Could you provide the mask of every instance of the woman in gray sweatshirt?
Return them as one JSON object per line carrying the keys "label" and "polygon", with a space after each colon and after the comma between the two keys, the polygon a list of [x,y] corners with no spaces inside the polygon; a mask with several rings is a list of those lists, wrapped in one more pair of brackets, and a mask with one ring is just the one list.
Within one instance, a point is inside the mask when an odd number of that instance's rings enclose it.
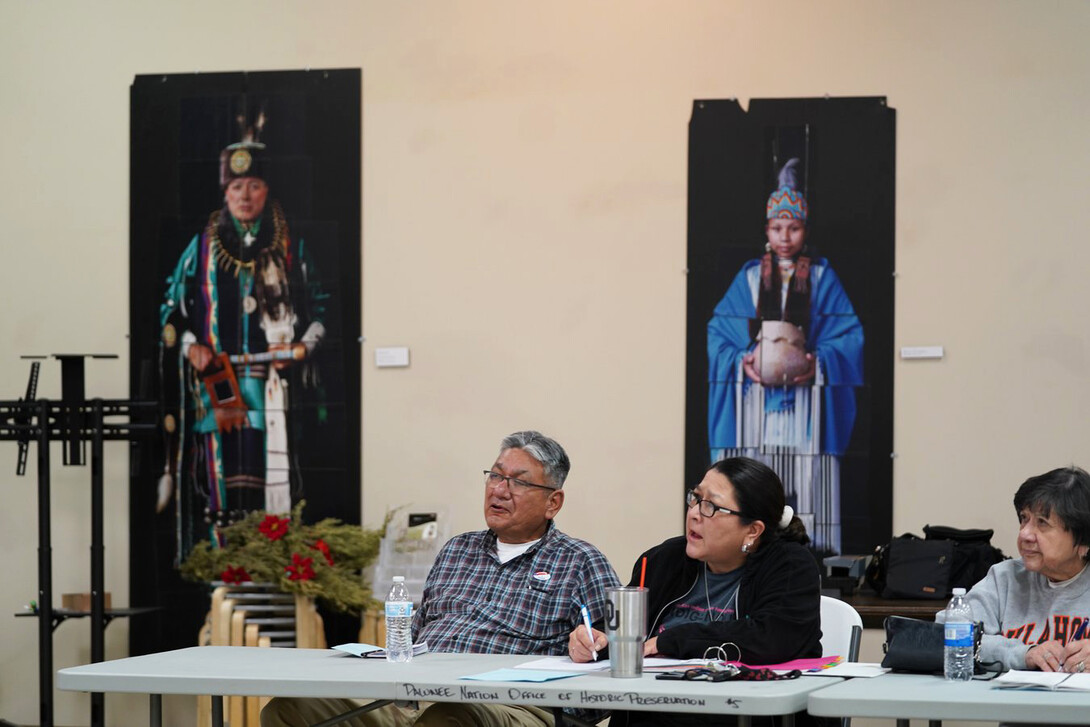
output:
{"label": "woman in gray sweatshirt", "polygon": [[1090,665],[1090,574],[1086,565],[1090,562],[1090,475],[1083,469],[1073,466],[1054,470],[1026,480],[1013,497],[1020,525],[1017,544],[1020,557],[993,565],[985,578],[971,589],[967,596],[975,618],[984,624],[980,662],[999,662],[1004,669],[1037,669],[1043,671],[1084,672]]}

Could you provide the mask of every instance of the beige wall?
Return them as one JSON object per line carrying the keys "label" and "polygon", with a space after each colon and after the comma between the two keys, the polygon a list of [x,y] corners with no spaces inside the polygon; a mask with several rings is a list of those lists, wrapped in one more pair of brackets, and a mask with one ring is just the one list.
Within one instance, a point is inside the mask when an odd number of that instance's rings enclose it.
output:
{"label": "beige wall", "polygon": [[[122,360],[89,364],[90,395],[127,396],[128,88],[135,74],[336,67],[363,68],[364,521],[376,525],[390,505],[450,499],[458,530],[481,524],[479,470],[490,463],[500,436],[515,428],[538,427],[566,444],[575,462],[561,527],[599,544],[623,574],[641,548],[678,531],[683,434],[687,121],[694,98],[885,95],[898,113],[896,345],[945,345],[946,360],[895,363],[895,531],[918,531],[926,522],[997,528],[996,544],[1014,550],[1013,489],[1027,476],[1070,462],[1089,464],[1086,417],[1090,404],[1086,287],[1090,261],[1085,231],[1090,5],[1081,0],[862,2],[498,2],[320,0],[316,2],[0,2],[0,219],[3,225],[1,397],[21,396],[28,367],[18,354],[69,351],[118,352]],[[15,446],[0,446],[5,501],[0,546],[7,567],[0,595],[0,718],[36,723],[36,632],[33,620],[9,617],[36,595],[34,478],[14,479]],[[87,470],[52,470],[55,591],[82,591],[88,586]],[[111,445],[107,467],[109,508],[107,584],[118,603],[127,603],[127,461],[124,445]],[[56,667],[88,660],[87,622],[72,622],[57,630]],[[413,353],[409,369],[374,369],[373,348],[407,344]],[[86,696],[58,694],[58,724],[87,724]],[[107,699],[111,725],[143,723],[142,700]],[[125,655],[127,623],[108,629],[107,656]],[[58,366],[46,364],[40,394],[59,395]],[[173,723],[189,722],[186,710],[174,701]]]}

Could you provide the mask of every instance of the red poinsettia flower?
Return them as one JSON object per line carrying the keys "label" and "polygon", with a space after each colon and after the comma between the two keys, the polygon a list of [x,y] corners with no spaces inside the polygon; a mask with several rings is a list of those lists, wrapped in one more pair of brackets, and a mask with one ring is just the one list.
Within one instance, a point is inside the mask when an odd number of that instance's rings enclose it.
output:
{"label": "red poinsettia flower", "polygon": [[320,539],[308,547],[320,551],[329,565],[333,567],[334,563],[329,546],[324,540]]}
{"label": "red poinsettia flower", "polygon": [[295,552],[292,557],[292,565],[285,568],[289,576],[289,580],[311,580],[316,576],[312,566],[314,558],[304,557]]}
{"label": "red poinsettia flower", "polygon": [[228,565],[226,569],[222,572],[220,577],[223,582],[230,584],[238,584],[253,580],[244,567],[240,567],[236,568],[232,566]]}
{"label": "red poinsettia flower", "polygon": [[276,541],[282,538],[288,531],[290,523],[290,518],[280,518],[274,515],[267,515],[264,520],[259,526],[259,531],[272,541]]}

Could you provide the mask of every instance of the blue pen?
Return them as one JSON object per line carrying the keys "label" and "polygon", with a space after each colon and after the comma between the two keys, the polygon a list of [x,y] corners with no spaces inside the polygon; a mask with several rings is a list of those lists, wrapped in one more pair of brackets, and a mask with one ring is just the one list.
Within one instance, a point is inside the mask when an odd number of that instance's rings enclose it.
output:
{"label": "blue pen", "polygon": [[584,625],[586,629],[591,645],[593,659],[597,662],[597,651],[594,646],[594,641],[595,641],[588,609],[585,605],[581,605],[580,609],[582,616]]}

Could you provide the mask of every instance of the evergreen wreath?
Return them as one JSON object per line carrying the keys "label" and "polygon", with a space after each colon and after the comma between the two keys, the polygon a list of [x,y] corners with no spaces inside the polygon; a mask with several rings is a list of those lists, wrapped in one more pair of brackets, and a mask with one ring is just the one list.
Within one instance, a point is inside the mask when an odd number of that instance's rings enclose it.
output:
{"label": "evergreen wreath", "polygon": [[255,582],[274,583],[281,592],[304,595],[321,601],[336,611],[357,615],[376,605],[370,586],[362,572],[378,555],[382,532],[328,518],[313,524],[305,524],[301,516],[306,501],[300,501],[288,516],[269,514],[264,511],[252,511],[241,520],[222,529],[223,545],[215,548],[208,541],[197,544],[181,567],[181,574],[188,580],[203,582],[222,581],[228,584]]}

